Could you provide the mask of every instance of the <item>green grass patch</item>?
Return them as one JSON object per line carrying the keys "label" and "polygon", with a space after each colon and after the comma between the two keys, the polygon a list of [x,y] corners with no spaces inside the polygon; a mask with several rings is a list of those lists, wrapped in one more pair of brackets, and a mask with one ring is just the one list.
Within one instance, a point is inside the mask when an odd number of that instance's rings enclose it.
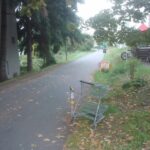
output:
{"label": "green grass patch", "polygon": [[106,117],[111,114],[118,113],[120,112],[119,108],[115,105],[110,104],[106,105],[108,106],[107,110],[104,114]]}
{"label": "green grass patch", "polygon": [[134,89],[140,88],[146,86],[148,84],[147,81],[146,81],[143,79],[135,79],[130,81],[129,81],[123,84],[122,87],[122,88],[126,90],[127,89],[133,88]]}
{"label": "green grass patch", "polygon": [[[125,61],[121,60],[120,55],[123,50],[116,48],[110,48],[106,54],[104,60],[105,60],[111,63],[112,67],[109,71],[106,72],[96,71],[94,75],[94,80],[99,83],[105,84],[110,86],[110,91],[106,98],[102,99],[102,103],[104,103],[109,107],[105,113],[105,117],[101,123],[99,124],[97,129],[95,132],[95,136],[101,146],[100,147],[97,145],[94,150],[133,150],[150,149],[150,103],[149,99],[150,93],[150,85],[149,87],[150,79],[150,69],[149,65],[144,64],[136,59],[132,59]],[[77,121],[79,125],[69,137],[74,146],[68,148],[68,150],[80,149],[81,148],[76,146],[80,145],[80,141],[72,142],[79,137],[80,140],[85,137],[89,140],[91,136],[85,133],[86,131],[89,132],[90,125],[85,123],[83,120]],[[89,148],[91,143],[88,143],[84,145],[83,144],[82,149],[93,150]],[[71,141],[67,140],[67,145]],[[84,127],[84,130],[80,129]],[[125,88],[121,87],[125,86]]]}
{"label": "green grass patch", "polygon": [[[43,59],[37,57],[33,57],[32,60],[33,68],[33,72],[37,72],[41,70],[44,63]],[[22,55],[21,57],[20,55],[20,67],[21,75],[24,74],[28,73],[27,72],[27,56],[26,55]]]}
{"label": "green grass patch", "polygon": [[150,141],[150,112],[144,111],[135,111],[133,112],[128,115],[129,119],[128,120],[124,126],[124,130],[130,135],[134,137],[133,138],[128,145],[128,146],[130,149],[141,150],[143,146],[143,144],[147,142],[149,139]]}
{"label": "green grass patch", "polygon": [[88,51],[81,51],[67,52],[67,58],[66,60],[66,55],[64,51],[62,51],[58,52],[55,56],[56,62],[59,63],[66,63],[77,59],[81,57],[90,53],[92,52]]}
{"label": "green grass patch", "polygon": [[[68,52],[67,59],[66,61],[66,56],[64,51],[61,51],[59,52],[54,56],[56,60],[57,64],[61,64],[69,62],[77,59],[81,57],[91,53],[90,51],[80,51]],[[33,71],[31,72],[38,72],[44,69],[45,71],[45,68],[43,68],[44,62],[44,60],[40,58],[37,57],[33,57],[32,59],[33,67]],[[22,55],[21,57],[20,55],[20,65],[21,75],[26,74],[27,72],[27,57],[26,55]],[[50,66],[46,67],[46,68],[50,68],[48,67]]]}

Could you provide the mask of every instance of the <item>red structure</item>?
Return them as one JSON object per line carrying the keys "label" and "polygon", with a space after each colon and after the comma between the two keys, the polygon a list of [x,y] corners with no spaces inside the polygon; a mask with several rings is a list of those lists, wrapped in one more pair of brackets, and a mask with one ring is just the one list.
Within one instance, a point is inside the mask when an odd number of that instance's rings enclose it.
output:
{"label": "red structure", "polygon": [[143,22],[139,27],[138,29],[142,32],[149,30],[148,29],[148,28]]}

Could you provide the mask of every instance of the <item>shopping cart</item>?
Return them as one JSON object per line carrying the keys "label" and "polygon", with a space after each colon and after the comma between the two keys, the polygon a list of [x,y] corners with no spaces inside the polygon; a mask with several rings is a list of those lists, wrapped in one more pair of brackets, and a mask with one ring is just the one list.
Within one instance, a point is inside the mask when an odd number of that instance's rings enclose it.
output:
{"label": "shopping cart", "polygon": [[102,98],[104,98],[108,92],[109,88],[108,86],[101,84],[89,82],[84,81],[80,81],[81,87],[79,94],[78,92],[77,94],[76,90],[71,87],[70,86],[69,98],[71,114],[72,121],[76,121],[74,120],[78,117],[85,117],[91,120],[92,120],[92,125],[95,129],[97,125],[104,117],[104,113],[107,109],[107,105],[102,104]]}

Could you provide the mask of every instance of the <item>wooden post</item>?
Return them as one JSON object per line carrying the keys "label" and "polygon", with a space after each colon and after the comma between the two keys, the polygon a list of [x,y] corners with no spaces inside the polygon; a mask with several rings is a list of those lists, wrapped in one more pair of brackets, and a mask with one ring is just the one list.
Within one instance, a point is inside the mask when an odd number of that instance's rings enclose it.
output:
{"label": "wooden post", "polygon": [[67,49],[67,41],[65,41],[65,50],[66,62],[68,60],[68,56]]}

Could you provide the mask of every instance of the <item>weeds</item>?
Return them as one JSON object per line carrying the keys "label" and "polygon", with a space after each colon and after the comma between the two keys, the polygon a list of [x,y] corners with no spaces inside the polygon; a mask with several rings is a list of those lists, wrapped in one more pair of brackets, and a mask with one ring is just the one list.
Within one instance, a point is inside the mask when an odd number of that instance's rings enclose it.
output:
{"label": "weeds", "polygon": [[143,79],[134,79],[136,80],[132,80],[127,82],[122,85],[122,88],[126,90],[126,89],[130,89],[131,88],[135,89],[146,86],[148,84],[147,81],[146,81]]}
{"label": "weeds", "polygon": [[[127,61],[121,61],[120,56],[121,50],[117,49],[111,49],[105,58],[108,61],[112,64],[112,69],[108,72],[103,72],[97,71],[94,77],[95,81],[100,83],[107,84],[111,86],[111,90],[107,97],[102,101],[108,105],[108,109],[105,113],[105,117],[103,121],[98,125],[97,129],[94,134],[96,138],[97,144],[95,144],[94,150],[139,150],[143,149],[144,150],[148,150],[150,146],[150,102],[149,98],[150,94],[149,80],[150,68],[146,65],[137,60]],[[90,146],[92,143],[92,139],[90,135],[90,128],[89,124],[82,120],[79,120],[78,125],[72,130],[73,134],[69,136],[73,140],[72,135],[76,137],[75,140],[79,137],[80,141],[76,141],[73,146],[68,148],[68,150],[73,150],[80,142],[84,137],[87,141],[91,141],[88,143],[84,143],[81,147],[77,147],[77,149],[92,150]],[[134,67],[132,69],[131,64],[134,64]],[[67,146],[70,142],[68,139]]]}

